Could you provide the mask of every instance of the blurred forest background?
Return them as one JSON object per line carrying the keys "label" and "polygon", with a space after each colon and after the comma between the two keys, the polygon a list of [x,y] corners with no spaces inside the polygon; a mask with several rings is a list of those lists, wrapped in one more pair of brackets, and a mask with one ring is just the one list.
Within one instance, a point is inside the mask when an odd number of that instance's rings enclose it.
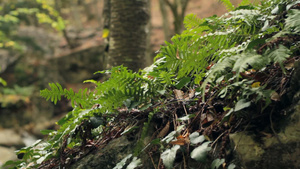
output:
{"label": "blurred forest background", "polygon": [[[184,29],[182,25],[184,15],[193,13],[201,18],[215,15],[219,16],[226,12],[225,7],[217,0],[145,0],[146,4],[143,8],[146,18],[140,18],[146,26],[144,39],[142,48],[146,50],[141,61],[133,64],[139,67],[130,67],[131,60],[126,59],[126,50],[122,55],[114,54],[112,61],[107,58],[114,48],[110,46],[115,44],[110,41],[110,31],[112,36],[116,35],[110,28],[110,23],[107,19],[114,11],[109,12],[106,6],[111,5],[110,9],[121,10],[117,0],[0,0],[0,119],[0,166],[8,160],[12,160],[16,158],[14,151],[20,148],[32,144],[36,139],[44,137],[39,130],[46,129],[54,129],[56,121],[72,109],[66,99],[55,105],[39,97],[39,91],[48,87],[48,83],[59,83],[67,88],[71,88],[76,91],[89,85],[83,86],[82,81],[89,79],[99,79],[103,78],[92,74],[96,71],[106,69],[117,64],[122,64],[136,70],[150,65],[156,52],[165,41],[169,41],[174,34],[179,33]],[[135,49],[137,47],[134,41],[124,38],[122,43]],[[120,31],[130,32],[132,28],[127,26],[128,30],[124,28]],[[234,0],[232,4],[237,4],[240,0]],[[142,15],[135,13],[137,17]],[[137,23],[128,23],[132,25]]]}

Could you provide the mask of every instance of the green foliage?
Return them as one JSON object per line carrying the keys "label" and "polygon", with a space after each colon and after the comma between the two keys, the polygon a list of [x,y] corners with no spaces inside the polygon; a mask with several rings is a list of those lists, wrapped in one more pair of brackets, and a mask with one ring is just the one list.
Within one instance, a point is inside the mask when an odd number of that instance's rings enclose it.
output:
{"label": "green foliage", "polygon": [[[232,4],[230,0],[220,0],[224,5],[226,7],[227,11],[231,11],[235,9],[234,5]],[[244,3],[246,2],[241,2]]]}
{"label": "green foliage", "polygon": [[210,142],[208,141],[209,142],[204,142],[204,143],[197,147],[192,151],[190,155],[192,159],[195,159],[197,161],[204,162],[206,161],[206,157],[209,150],[210,152],[211,148],[212,147],[209,147]]}
{"label": "green foliage", "polygon": [[131,162],[127,167],[126,169],[134,169],[141,166],[142,165],[141,161],[142,160],[136,157],[133,157],[132,161]]}
{"label": "green foliage", "polygon": [[123,165],[124,167],[128,159],[130,159],[132,156],[132,154],[130,154],[128,155],[118,163],[117,164],[113,169],[122,169],[123,167]]}
{"label": "green foliage", "polygon": [[49,99],[55,104],[58,102],[56,101],[60,101],[62,96],[66,97],[67,99],[71,100],[72,106],[79,105],[84,108],[87,108],[92,106],[91,101],[93,99],[93,95],[89,94],[87,88],[83,90],[81,89],[77,92],[79,93],[75,93],[72,88],[68,90],[67,89],[63,89],[61,85],[57,83],[56,84],[52,83],[49,84],[49,85],[51,89],[45,89],[40,92],[41,96],[49,100]]}
{"label": "green foliage", "polygon": [[122,66],[112,68],[110,71],[101,71],[96,73],[103,73],[110,74],[110,79],[102,83],[96,83],[97,85],[95,89],[95,93],[96,98],[94,102],[102,105],[102,109],[105,111],[112,111],[117,108],[123,105],[127,106],[127,108],[133,108],[143,103],[148,103],[151,97],[153,97],[162,86],[155,85],[152,80],[145,77],[140,73],[134,73],[130,70],[127,70],[127,68]]}
{"label": "green foliage", "polygon": [[148,115],[148,121],[144,123],[142,130],[141,136],[139,140],[136,145],[135,150],[134,148],[134,153],[136,156],[139,155],[142,150],[145,146],[144,144],[144,140],[146,137],[148,133],[149,126],[153,116],[156,112],[154,111],[155,112],[150,112]]}
{"label": "green foliage", "polygon": [[258,10],[250,9],[242,9],[230,12],[231,17],[221,17],[219,18],[215,16],[198,20],[194,14],[187,15],[184,22],[187,29],[181,35],[177,35],[172,38],[172,44],[166,42],[167,46],[162,46],[159,53],[156,58],[163,58],[165,62],[158,69],[165,70],[158,75],[158,78],[160,78],[167,82],[170,82],[169,76],[165,74],[166,71],[170,75],[175,75],[178,80],[186,76],[196,77],[195,84],[199,83],[205,75],[207,66],[213,62],[215,62],[225,56],[231,55],[234,53],[238,54],[240,52],[244,50],[248,43],[250,43],[249,39],[259,38],[258,37],[257,33],[261,25],[257,23],[262,14]]}
{"label": "green foliage", "polygon": [[161,155],[161,159],[163,160],[163,164],[165,165],[167,169],[169,169],[173,168],[173,164],[175,160],[177,150],[181,147],[178,145],[173,146],[171,149],[169,149],[165,150]]}
{"label": "green foliage", "polygon": [[4,86],[8,85],[7,84],[5,80],[0,77],[0,83]]}
{"label": "green foliage", "polygon": [[142,165],[141,161],[142,160],[136,157],[133,157],[132,161],[128,164],[128,166],[127,163],[127,162],[132,156],[132,154],[130,154],[128,155],[118,163],[117,164],[113,169],[122,169],[123,167],[127,165],[126,168],[127,169],[134,169],[141,166]]}
{"label": "green foliage", "polygon": [[205,141],[205,137],[202,135],[200,135],[200,137],[198,132],[192,132],[194,133],[190,134],[189,139],[190,137],[190,141],[192,145],[197,145],[199,143],[203,143],[201,142]]}
{"label": "green foliage", "polygon": [[211,169],[218,169],[225,161],[225,159],[216,159],[212,162],[211,167]]}
{"label": "green foliage", "polygon": [[300,23],[299,19],[300,15],[300,11],[299,10],[291,9],[288,14],[288,18],[286,20],[286,28],[288,29],[292,29],[292,31],[296,32],[294,33],[299,33],[300,31]]}
{"label": "green foliage", "polygon": [[51,153],[48,152],[43,150],[41,147],[37,147],[40,145],[46,144],[48,143],[43,143],[42,140],[37,140],[35,143],[30,146],[26,147],[23,148],[17,151],[16,152],[18,156],[19,157],[25,159],[22,161],[13,162],[15,161],[9,161],[5,163],[4,167],[8,167],[12,168],[16,167],[21,168],[28,168],[28,166],[27,165],[33,161],[36,161],[38,165],[39,164],[48,157],[49,157]]}
{"label": "green foliage", "polygon": [[22,42],[18,37],[17,33],[17,28],[20,24],[29,22],[27,18],[31,18],[37,21],[42,24],[47,24],[59,31],[65,30],[65,22],[59,14],[52,6],[54,4],[49,4],[49,1],[43,0],[37,0],[33,1],[25,0],[14,2],[15,1],[10,2],[2,2],[3,7],[2,10],[0,8],[0,48],[12,49],[21,51],[25,48],[22,46]]}
{"label": "green foliage", "polygon": [[30,96],[33,92],[34,88],[33,86],[21,87],[17,85],[13,85],[15,86],[12,88],[4,88],[3,90],[3,94],[11,95],[15,95]]}
{"label": "green foliage", "polygon": [[289,49],[286,47],[282,45],[278,45],[280,46],[276,49],[269,51],[266,52],[267,55],[270,60],[275,62],[279,63],[279,64],[284,72],[285,69],[283,65],[283,62],[288,58],[290,57],[290,53],[291,53]]}
{"label": "green foliage", "polygon": [[[1,85],[6,86],[7,84],[7,83],[4,79],[0,77],[0,84],[3,84]],[[1,71],[1,66],[0,69]]]}
{"label": "green foliage", "polygon": [[242,0],[242,2],[239,2],[241,3],[237,6],[243,6],[250,5],[251,4],[250,0]]}
{"label": "green foliage", "polygon": [[[271,94],[273,90],[267,83],[261,85],[259,79],[252,76],[244,76],[248,72],[253,71],[260,74],[271,65],[280,65],[281,69],[285,72],[284,62],[291,56],[298,54],[299,39],[293,37],[299,37],[299,9],[294,9],[295,2],[291,0],[286,1],[274,0],[264,1],[259,5],[253,5],[245,0],[235,9],[230,1],[222,1],[231,12],[220,17],[214,16],[207,18],[199,19],[194,15],[187,15],[184,22],[186,29],[181,35],[174,36],[171,43],[166,42],[166,46],[162,46],[154,64],[140,72],[134,73],[123,66],[115,67],[110,70],[96,72],[109,74],[110,78],[106,81],[102,82],[91,80],[85,81],[96,84],[94,90],[83,89],[76,93],[71,89],[63,89],[60,84],[49,83],[50,89],[41,90],[41,96],[56,103],[64,96],[72,102],[74,109],[57,123],[61,127],[56,131],[49,132],[49,140],[41,146],[44,153],[39,159],[46,159],[50,157],[46,154],[59,155],[59,150],[63,147],[73,147],[81,144],[82,139],[77,131],[82,129],[90,117],[96,116],[114,115],[119,113],[118,109],[126,107],[127,109],[147,107],[144,110],[158,100],[152,99],[161,94],[168,96],[168,92],[175,88],[180,89],[195,89],[202,94],[201,101],[214,98],[227,100],[228,104],[224,110],[227,114],[223,117],[223,121],[229,121],[229,117],[241,118],[245,109],[256,106],[255,110],[262,111],[271,103]],[[176,152],[181,146],[176,145],[168,149],[163,146],[172,142],[182,131],[185,125],[177,126],[177,131],[172,131],[162,140],[153,140],[158,144],[162,145],[163,152],[161,157],[166,168],[172,168],[176,156]],[[193,132],[189,138],[193,147],[190,157],[200,162],[206,162],[208,152],[211,150],[211,141],[205,141],[205,136]],[[152,117],[156,111],[151,110],[146,121],[143,126],[140,138],[136,148],[133,153],[138,156],[144,146],[144,142]],[[128,156],[116,167],[122,168],[132,156]],[[135,156],[132,161],[132,166],[138,166],[141,162]],[[219,167],[223,160],[217,160],[212,164],[212,168]],[[25,163],[32,157],[28,157],[22,161]],[[234,163],[227,168],[235,168]],[[108,121],[113,122],[114,118],[109,118]],[[96,108],[92,108],[95,104],[100,105]],[[32,160],[38,165],[37,159]],[[211,96],[213,90],[215,94]],[[287,13],[286,17],[282,16]]]}

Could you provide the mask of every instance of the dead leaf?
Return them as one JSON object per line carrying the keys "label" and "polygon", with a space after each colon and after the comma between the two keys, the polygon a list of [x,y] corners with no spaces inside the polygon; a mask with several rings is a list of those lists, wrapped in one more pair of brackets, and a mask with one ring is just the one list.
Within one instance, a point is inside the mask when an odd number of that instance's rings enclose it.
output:
{"label": "dead leaf", "polygon": [[183,145],[191,143],[190,142],[189,137],[189,133],[188,133],[184,135],[179,135],[176,139],[178,140],[172,141],[171,140],[170,144],[177,145]]}
{"label": "dead leaf", "polygon": [[295,60],[296,59],[292,58],[288,60],[287,60],[284,67],[288,70],[292,69],[294,66]]}
{"label": "dead leaf", "polygon": [[205,114],[201,114],[201,125],[205,125],[208,126],[213,120],[214,122],[214,118],[212,114],[208,113],[203,113]]}
{"label": "dead leaf", "polygon": [[176,54],[176,58],[179,59],[180,59],[179,55],[179,51],[177,50]]}
{"label": "dead leaf", "polygon": [[184,99],[184,95],[183,91],[176,89],[173,90],[175,94],[175,98],[178,100],[183,100]]}
{"label": "dead leaf", "polygon": [[280,101],[280,97],[278,93],[274,91],[274,92],[271,93],[271,100],[276,101]]}
{"label": "dead leaf", "polygon": [[170,126],[170,122],[168,120],[168,123],[166,125],[160,132],[157,136],[157,138],[161,138],[166,136],[166,134],[168,134]]}
{"label": "dead leaf", "polygon": [[246,76],[247,75],[250,75],[256,72],[256,70],[255,69],[251,69],[247,71],[245,71]]}
{"label": "dead leaf", "polygon": [[262,134],[267,138],[271,138],[272,136],[272,134],[264,132],[264,131],[259,132]]}
{"label": "dead leaf", "polygon": [[189,92],[188,97],[185,97],[185,100],[189,100],[193,98],[195,95],[195,89],[190,89]]}
{"label": "dead leaf", "polygon": [[214,64],[215,63],[211,63],[210,65],[205,68],[208,70],[212,69],[211,68]]}

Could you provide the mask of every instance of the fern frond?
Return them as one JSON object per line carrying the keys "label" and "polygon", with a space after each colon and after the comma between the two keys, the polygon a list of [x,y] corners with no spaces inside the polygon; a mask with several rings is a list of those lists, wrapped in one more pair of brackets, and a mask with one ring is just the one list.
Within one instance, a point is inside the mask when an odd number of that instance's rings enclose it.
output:
{"label": "fern frond", "polygon": [[220,0],[226,8],[228,10],[226,11],[231,11],[235,9],[234,5],[232,4],[230,0]]}
{"label": "fern frond", "polygon": [[226,21],[232,23],[232,24],[236,24],[240,26],[241,26],[240,22],[245,22],[248,26],[252,27],[253,25],[257,25],[257,17],[258,19],[261,15],[261,12],[259,10],[249,9],[240,9],[238,10],[237,10],[229,12],[229,13],[231,16],[230,18],[226,19]]}
{"label": "fern frond", "polygon": [[199,27],[201,23],[202,24],[205,20],[206,19],[202,19],[198,18],[195,14],[189,14],[185,16],[184,20],[184,24],[185,28],[190,29],[197,27]]}
{"label": "fern frond", "polygon": [[293,29],[295,32],[296,33],[300,32],[300,11],[295,9],[291,9],[288,14],[287,16],[289,17],[285,20],[285,22],[286,28],[289,29]]}
{"label": "fern frond", "polygon": [[219,60],[206,74],[207,74],[207,76],[203,83],[201,87],[203,91],[204,89],[205,91],[207,84],[215,84],[216,79],[224,75],[225,74],[229,74],[227,73],[231,72],[231,68],[234,64],[237,55],[229,57],[224,57]]}
{"label": "fern frond", "polygon": [[243,53],[237,56],[237,59],[232,69],[232,71],[235,71],[236,73],[237,78],[238,78],[240,73],[245,71],[249,66],[251,66],[255,68],[259,69],[266,65],[266,62],[264,62],[264,57],[261,55],[256,54],[251,52],[243,52]]}
{"label": "fern frond", "polygon": [[267,56],[273,61],[279,63],[279,64],[284,72],[285,72],[285,67],[284,69],[283,63],[286,59],[290,57],[290,55],[291,51],[286,47],[280,44],[278,48],[272,51],[265,51],[267,52]]}
{"label": "fern frond", "polygon": [[109,71],[99,73],[110,73],[110,80],[98,84],[96,88],[95,93],[98,97],[93,102],[102,105],[102,111],[114,111],[115,109],[124,105],[124,103],[129,101],[132,105],[130,106],[136,106],[143,102],[148,102],[148,100],[156,94],[159,87],[154,85],[152,81],[142,75],[138,73],[134,73],[130,70],[127,70],[127,68],[122,66],[114,67]]}
{"label": "fern frond", "polygon": [[238,6],[245,6],[251,4],[250,0],[241,0],[243,1],[239,3]]}
{"label": "fern frond", "polygon": [[77,92],[79,93],[75,93],[72,88],[68,90],[67,89],[63,89],[61,85],[58,83],[49,83],[50,91],[49,89],[45,89],[40,91],[40,95],[46,99],[46,100],[50,100],[49,99],[55,104],[57,104],[57,101],[60,101],[62,96],[66,97],[67,99],[71,100],[72,106],[75,107],[75,104],[79,104],[84,108],[86,108],[92,105],[91,101],[92,97],[92,96],[88,94],[88,89],[81,89]]}
{"label": "fern frond", "polygon": [[40,91],[40,95],[46,99],[48,102],[49,98],[55,105],[57,102],[58,101],[60,101],[62,96],[64,95],[64,92],[61,85],[58,83],[54,84],[56,83],[49,83],[49,86],[51,90],[47,89],[42,90]]}

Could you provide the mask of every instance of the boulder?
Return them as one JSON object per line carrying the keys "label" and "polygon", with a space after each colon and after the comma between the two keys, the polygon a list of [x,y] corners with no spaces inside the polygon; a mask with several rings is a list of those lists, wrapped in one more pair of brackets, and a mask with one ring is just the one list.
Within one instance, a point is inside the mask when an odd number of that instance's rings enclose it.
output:
{"label": "boulder", "polygon": [[285,108],[286,115],[287,117],[273,123],[273,129],[276,125],[277,131],[273,130],[270,134],[269,132],[265,137],[258,136],[258,134],[250,134],[248,131],[236,133],[230,135],[230,139],[232,144],[232,149],[234,149],[236,157],[240,163],[243,168],[259,169],[263,168],[282,169],[291,169],[300,168],[300,162],[299,158],[300,154],[300,107],[299,95],[300,91],[299,87],[300,81],[299,77],[300,73],[300,63],[299,61],[295,63],[295,68],[293,76],[286,96],[284,100],[292,103],[289,107]]}
{"label": "boulder", "polygon": [[19,134],[12,129],[2,129],[4,130],[0,130],[0,145],[5,146],[17,146],[21,147],[25,145],[24,144],[20,135],[21,134]]}
{"label": "boulder", "polygon": [[86,169],[107,168],[112,168],[116,166],[116,164],[129,154],[131,154],[135,144],[127,139],[125,135],[121,137],[113,140],[107,145],[102,149],[100,149],[89,154],[83,158],[81,160],[70,166],[71,169]]}
{"label": "boulder", "polygon": [[4,147],[0,146],[0,169],[2,165],[7,161],[12,160],[16,160],[17,158],[17,157],[14,151],[17,149],[11,147],[11,148]]}

